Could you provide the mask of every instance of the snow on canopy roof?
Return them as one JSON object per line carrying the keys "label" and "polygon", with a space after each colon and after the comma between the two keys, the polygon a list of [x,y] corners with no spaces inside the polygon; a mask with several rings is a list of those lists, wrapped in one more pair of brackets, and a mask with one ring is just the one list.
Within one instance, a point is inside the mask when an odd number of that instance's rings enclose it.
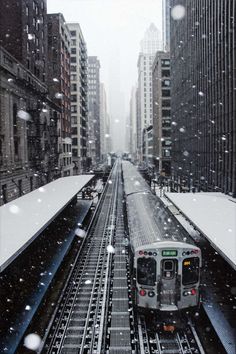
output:
{"label": "snow on canopy roof", "polygon": [[235,270],[236,268],[236,199],[222,193],[214,193],[203,192],[199,193],[166,193],[165,195],[205,237],[209,240],[212,245],[226,260]]}
{"label": "snow on canopy roof", "polygon": [[50,223],[77,194],[95,175],[81,175],[79,176],[71,176],[58,179],[6,204],[0,207],[0,272],[10,263],[47,227]]}

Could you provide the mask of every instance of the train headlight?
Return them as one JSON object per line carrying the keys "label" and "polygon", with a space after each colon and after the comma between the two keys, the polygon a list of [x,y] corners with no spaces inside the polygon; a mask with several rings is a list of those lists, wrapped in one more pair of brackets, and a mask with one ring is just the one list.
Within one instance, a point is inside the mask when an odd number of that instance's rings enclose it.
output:
{"label": "train headlight", "polygon": [[144,253],[141,249],[139,252],[139,255],[143,255]]}
{"label": "train headlight", "polygon": [[156,294],[152,291],[149,291],[148,294],[149,297],[154,297],[155,295]]}
{"label": "train headlight", "polygon": [[146,295],[146,291],[143,289],[142,288],[139,292],[140,296],[145,296]]}

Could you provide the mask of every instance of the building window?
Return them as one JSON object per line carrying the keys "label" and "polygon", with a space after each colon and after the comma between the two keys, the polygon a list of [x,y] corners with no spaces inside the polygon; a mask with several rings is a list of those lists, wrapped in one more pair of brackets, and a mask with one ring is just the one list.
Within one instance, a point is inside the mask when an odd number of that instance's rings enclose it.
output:
{"label": "building window", "polygon": [[76,54],[76,48],[71,48],[71,54]]}
{"label": "building window", "polygon": [[77,102],[77,95],[71,95],[71,102]]}
{"label": "building window", "polygon": [[30,179],[30,191],[33,191],[33,176],[31,176]]}
{"label": "building window", "polygon": [[73,91],[77,91],[77,84],[73,83],[71,86],[71,90]]}
{"label": "building window", "polygon": [[166,70],[162,70],[162,77],[170,77],[170,70],[164,69]]}
{"label": "building window", "polygon": [[19,197],[22,196],[23,193],[22,188],[22,180],[20,180],[22,179],[18,180],[18,185],[19,193]]}
{"label": "building window", "polygon": [[77,67],[75,65],[71,65],[71,72],[76,72],[77,71]]}
{"label": "building window", "polygon": [[77,36],[76,35],[76,31],[74,30],[72,31],[70,31],[70,35],[73,37]]}
{"label": "building window", "polygon": [[77,75],[73,74],[72,76],[71,74],[71,81],[77,81]]}
{"label": "building window", "polygon": [[162,100],[162,107],[170,107],[170,100],[168,99],[166,100]]}
{"label": "building window", "polygon": [[162,80],[162,87],[170,87],[170,80],[169,80],[165,79],[167,80]]}
{"label": "building window", "polygon": [[162,96],[165,97],[170,97],[170,90],[164,89],[162,91]]}
{"label": "building window", "polygon": [[77,127],[72,127],[71,130],[71,134],[73,135],[77,135]]}
{"label": "building window", "polygon": [[72,144],[73,146],[77,146],[78,144],[78,139],[76,138],[72,138]]}
{"label": "building window", "polygon": [[168,59],[163,59],[165,60],[161,60],[161,63],[162,67],[170,66],[170,60]]}
{"label": "building window", "polygon": [[29,8],[30,7],[26,6],[26,16],[29,16]]}
{"label": "building window", "polygon": [[74,63],[72,64],[76,63],[76,57],[71,57],[70,59],[71,63]]}
{"label": "building window", "polygon": [[170,117],[170,115],[171,111],[169,110],[162,110],[162,117]]}
{"label": "building window", "polygon": [[2,199],[4,204],[7,203],[7,184],[3,184],[2,187]]}

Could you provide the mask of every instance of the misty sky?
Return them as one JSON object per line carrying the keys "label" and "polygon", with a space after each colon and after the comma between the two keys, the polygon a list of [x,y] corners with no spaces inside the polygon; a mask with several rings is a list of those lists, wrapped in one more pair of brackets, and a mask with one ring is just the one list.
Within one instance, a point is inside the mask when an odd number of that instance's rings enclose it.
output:
{"label": "misty sky", "polygon": [[67,22],[79,22],[87,45],[88,55],[95,55],[99,58],[101,65],[101,76],[100,80],[105,83],[105,86],[108,97],[108,110],[112,118],[113,124],[113,130],[117,133],[113,137],[115,149],[124,147],[124,136],[125,120],[129,111],[129,102],[131,89],[137,80],[137,62],[140,45],[140,41],[143,37],[145,31],[152,21],[159,28],[161,36],[161,23],[162,11],[161,6],[162,0],[48,0],[48,13],[54,13],[59,12],[63,13]]}

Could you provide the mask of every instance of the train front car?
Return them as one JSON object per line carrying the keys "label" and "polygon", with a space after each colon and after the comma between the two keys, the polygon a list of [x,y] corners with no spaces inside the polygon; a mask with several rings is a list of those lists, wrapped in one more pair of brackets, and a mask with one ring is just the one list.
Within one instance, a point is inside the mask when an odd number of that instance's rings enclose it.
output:
{"label": "train front car", "polygon": [[[151,192],[148,185],[131,163],[127,162],[122,163],[128,229],[130,240],[130,248],[131,266],[134,280],[133,284],[135,303],[139,311],[147,313],[158,313],[158,318],[165,323],[170,323],[169,318],[173,318],[178,316],[180,312],[188,311],[195,308],[199,302],[199,290],[201,259],[201,250],[195,246],[188,234],[170,213],[159,198]],[[169,327],[173,330],[173,325]]]}
{"label": "train front car", "polygon": [[140,309],[153,310],[157,310],[165,312],[172,312],[184,310],[188,310],[197,306],[199,302],[199,288],[201,260],[201,252],[199,248],[187,243],[168,241],[162,241],[139,247],[135,250],[134,261],[134,267],[136,274],[136,304]]}

